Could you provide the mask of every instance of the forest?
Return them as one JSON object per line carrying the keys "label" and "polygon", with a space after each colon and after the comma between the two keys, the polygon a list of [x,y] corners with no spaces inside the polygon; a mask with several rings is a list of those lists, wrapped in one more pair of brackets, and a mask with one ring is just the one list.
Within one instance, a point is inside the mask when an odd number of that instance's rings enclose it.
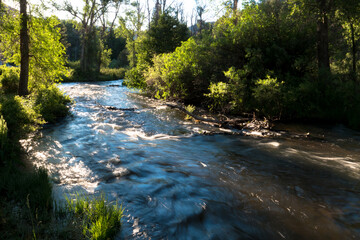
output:
{"label": "forest", "polygon": [[[79,239],[105,239],[114,238],[120,229],[124,209],[119,205],[109,205],[105,196],[94,199],[78,195],[75,200],[68,198],[65,206],[58,206],[52,195],[52,181],[46,169],[29,167],[26,163],[27,156],[23,143],[28,136],[36,136],[40,129],[51,124],[59,124],[72,115],[71,108],[76,102],[57,87],[62,82],[94,82],[124,79],[122,84],[151,99],[180,103],[188,109],[199,108],[214,114],[219,114],[231,117],[248,116],[276,123],[312,123],[343,124],[352,129],[360,130],[360,0],[220,0],[195,0],[191,10],[183,1],[149,0],[84,0],[77,4],[70,1],[0,1],[0,112],[0,231],[6,239]],[[66,14],[66,18],[59,17],[60,13]]]}

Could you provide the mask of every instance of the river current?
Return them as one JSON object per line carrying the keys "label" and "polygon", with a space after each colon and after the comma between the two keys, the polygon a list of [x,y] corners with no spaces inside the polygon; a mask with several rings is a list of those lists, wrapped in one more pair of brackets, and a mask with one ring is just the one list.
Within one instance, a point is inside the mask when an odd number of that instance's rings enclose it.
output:
{"label": "river current", "polygon": [[[118,239],[346,239],[360,239],[360,133],[341,126],[316,126],[286,125],[277,127],[292,133],[273,137],[264,137],[233,135],[201,135],[202,130],[208,130],[209,126],[184,120],[184,114],[177,110],[154,104],[122,86],[120,81],[97,83],[64,83],[59,87],[76,102],[71,107],[72,115],[53,125],[46,125],[36,137],[23,142],[35,166],[43,166],[48,170],[54,183],[54,193],[56,200],[77,192],[90,195],[105,194],[109,201],[117,201],[123,204],[125,215]],[[312,138],[291,136],[303,136],[309,133]],[[108,107],[123,108],[115,110]]]}

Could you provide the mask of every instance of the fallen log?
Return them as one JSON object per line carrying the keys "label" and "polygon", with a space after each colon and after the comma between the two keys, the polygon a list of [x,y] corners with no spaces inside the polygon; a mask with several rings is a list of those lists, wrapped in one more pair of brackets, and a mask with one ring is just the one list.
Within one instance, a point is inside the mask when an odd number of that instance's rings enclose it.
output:
{"label": "fallen log", "polygon": [[137,109],[135,108],[119,108],[111,106],[105,106],[106,109],[114,111],[134,111]]}
{"label": "fallen log", "polygon": [[165,105],[171,108],[175,108],[178,109],[192,117],[194,119],[203,122],[211,123],[219,125],[219,127],[231,127],[240,128],[240,129],[244,127],[244,124],[252,120],[252,118],[238,118],[226,120],[220,120],[208,118],[201,117],[195,114],[188,111],[183,107],[179,105],[171,104],[166,103]]}

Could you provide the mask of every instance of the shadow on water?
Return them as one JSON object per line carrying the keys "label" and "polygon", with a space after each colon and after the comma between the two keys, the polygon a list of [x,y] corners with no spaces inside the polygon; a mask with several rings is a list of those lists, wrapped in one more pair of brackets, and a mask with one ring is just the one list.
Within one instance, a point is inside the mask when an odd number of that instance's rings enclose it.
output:
{"label": "shadow on water", "polygon": [[[107,83],[65,84],[60,87],[77,102],[72,108],[73,116],[56,125],[47,125],[35,142],[23,141],[33,159],[34,164],[44,166],[52,173],[56,197],[61,199],[64,193],[83,191],[89,194],[105,192],[110,200],[118,200],[124,204],[126,213],[119,239],[355,239],[360,238],[360,160],[359,154],[360,145],[357,133],[339,127],[323,130],[319,128],[315,131],[326,131],[326,136],[319,139],[267,138],[216,135],[207,137],[196,133],[206,126],[184,122],[182,113],[156,105],[141,98],[128,94],[129,90],[124,87],[108,87],[112,85],[121,85],[121,80]],[[134,108],[136,111],[112,111],[103,106],[111,106],[119,108]],[[308,131],[301,126],[298,131]]]}

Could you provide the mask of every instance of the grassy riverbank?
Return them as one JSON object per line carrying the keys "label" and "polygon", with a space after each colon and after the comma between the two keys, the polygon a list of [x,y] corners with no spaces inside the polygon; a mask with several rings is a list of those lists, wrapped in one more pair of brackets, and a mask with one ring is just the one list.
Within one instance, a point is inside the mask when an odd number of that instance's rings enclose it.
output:
{"label": "grassy riverbank", "polygon": [[58,207],[52,197],[52,183],[45,169],[34,169],[28,161],[26,153],[22,149],[19,141],[31,133],[40,129],[42,124],[47,122],[52,123],[59,121],[70,113],[68,105],[71,103],[71,99],[63,94],[54,84],[45,84],[33,89],[32,93],[24,98],[16,95],[19,78],[19,69],[14,67],[1,67],[0,76],[0,234],[2,239],[108,239],[114,237],[121,227],[122,208],[117,206],[109,205],[104,197],[91,199],[78,196],[68,201],[64,206]]}
{"label": "grassy riverbank", "polygon": [[100,81],[109,81],[114,80],[123,79],[125,78],[125,74],[127,70],[126,68],[101,68],[99,74],[92,72],[91,71],[85,74],[80,71],[80,64],[79,60],[74,62],[69,62],[67,63],[69,70],[68,76],[64,76],[63,79],[64,82],[79,82]]}

